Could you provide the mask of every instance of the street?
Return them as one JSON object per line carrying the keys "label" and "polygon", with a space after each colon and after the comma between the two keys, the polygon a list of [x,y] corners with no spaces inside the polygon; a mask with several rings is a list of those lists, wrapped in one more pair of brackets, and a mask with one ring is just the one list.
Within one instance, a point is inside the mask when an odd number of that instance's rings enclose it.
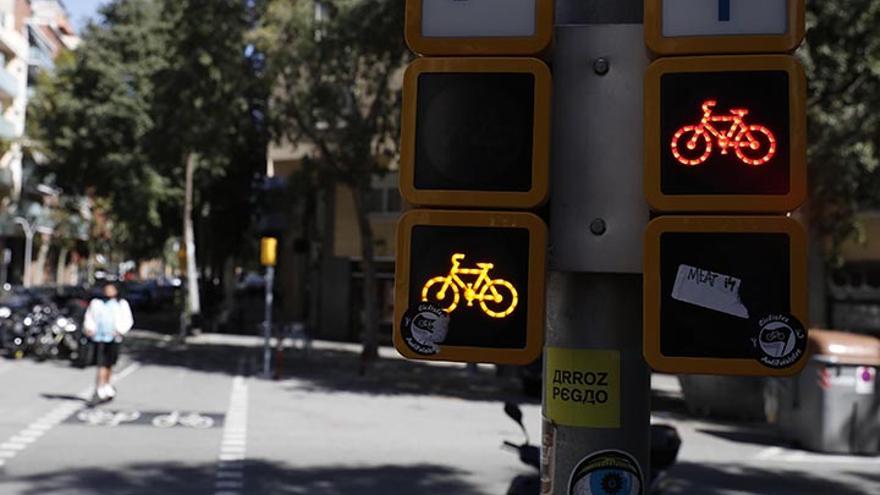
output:
{"label": "street", "polygon": [[[513,454],[499,449],[503,440],[518,442],[523,438],[517,426],[505,417],[501,407],[505,399],[524,401],[514,378],[498,377],[491,366],[472,371],[460,366],[405,362],[383,347],[382,358],[366,376],[358,376],[358,345],[316,342],[310,351],[290,350],[284,356],[282,380],[259,379],[259,339],[205,334],[191,339],[186,348],[175,346],[168,337],[138,331],[128,342],[116,374],[117,400],[92,410],[85,408],[94,370],[78,370],[57,362],[0,360],[0,494],[365,494],[504,494],[513,476],[530,472]],[[668,493],[707,494],[872,494],[880,492],[880,459],[826,456],[775,446],[772,433],[764,428],[688,418],[675,404],[675,377],[656,376],[654,393],[665,410],[655,411],[654,420],[676,425],[684,441],[678,462],[667,479]],[[539,438],[540,405],[530,401],[521,406],[533,441]]]}

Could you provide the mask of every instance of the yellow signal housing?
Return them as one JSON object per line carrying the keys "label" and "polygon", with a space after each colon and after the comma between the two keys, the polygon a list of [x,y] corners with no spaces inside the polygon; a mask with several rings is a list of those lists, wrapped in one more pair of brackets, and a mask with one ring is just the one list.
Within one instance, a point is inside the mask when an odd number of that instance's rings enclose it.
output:
{"label": "yellow signal housing", "polygon": [[265,237],[261,239],[261,247],[260,258],[262,266],[271,267],[276,266],[277,260],[277,246],[278,242],[276,238],[270,237]]}

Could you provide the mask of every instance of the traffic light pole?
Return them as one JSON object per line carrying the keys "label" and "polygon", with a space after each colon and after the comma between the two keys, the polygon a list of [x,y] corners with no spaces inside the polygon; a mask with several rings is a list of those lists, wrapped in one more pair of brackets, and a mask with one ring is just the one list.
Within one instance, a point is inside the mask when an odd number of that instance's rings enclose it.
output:
{"label": "traffic light pole", "polygon": [[263,361],[263,378],[271,378],[271,346],[272,324],[272,319],[274,296],[274,284],[275,266],[266,266],[265,285],[264,332]]}
{"label": "traffic light pole", "polygon": [[[642,163],[641,159],[643,67],[648,63],[641,32],[642,0],[556,0],[557,41],[553,60],[557,114],[561,107],[575,108],[555,117],[551,192],[550,273],[548,277],[544,385],[545,389],[542,494],[567,495],[581,492],[571,490],[585,459],[607,451],[620,452],[638,464],[646,494],[649,482],[650,418],[650,372],[642,354],[642,310],[641,233],[649,218],[642,194]],[[582,351],[616,356],[610,375],[617,374],[615,387],[609,388],[608,402],[614,402],[616,412],[610,427],[605,415],[592,426],[576,426],[557,420],[548,408],[552,398],[567,387],[590,384],[588,374],[559,372],[556,354]],[[593,84],[571,70],[572,47],[583,47],[574,63],[597,78],[616,71],[618,95],[592,94],[587,90],[584,97],[597,108],[582,101],[567,101],[568,92],[559,90],[566,83],[557,77],[569,78],[575,86]],[[577,140],[577,133],[598,145],[588,153],[567,146]],[[594,369],[590,358],[576,358],[569,364],[580,370]],[[602,100],[618,98],[626,104],[602,106]],[[585,39],[607,40],[587,46]],[[580,413],[589,422],[591,413]],[[603,256],[611,260],[601,267]],[[580,356],[595,354],[566,354]]]}

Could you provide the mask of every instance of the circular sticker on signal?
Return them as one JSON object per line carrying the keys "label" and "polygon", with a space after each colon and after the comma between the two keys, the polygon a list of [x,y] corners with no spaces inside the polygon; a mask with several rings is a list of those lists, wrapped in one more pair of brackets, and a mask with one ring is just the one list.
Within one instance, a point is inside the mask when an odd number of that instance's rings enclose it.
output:
{"label": "circular sticker on signal", "polygon": [[412,351],[418,354],[428,356],[437,354],[440,350],[439,344],[443,343],[446,339],[448,332],[450,318],[448,313],[438,305],[430,302],[422,302],[408,309],[403,316],[401,323],[401,330],[403,341]]}
{"label": "circular sticker on signal", "polygon": [[584,459],[577,465],[572,474],[569,485],[569,495],[644,495],[642,472],[636,460],[630,455],[624,452],[613,450],[608,450],[594,453]]}
{"label": "circular sticker on signal", "polygon": [[805,356],[807,344],[807,332],[803,324],[793,315],[786,313],[772,313],[757,319],[755,335],[751,338],[753,350],[758,361],[765,366],[775,369],[785,369],[793,366]]}

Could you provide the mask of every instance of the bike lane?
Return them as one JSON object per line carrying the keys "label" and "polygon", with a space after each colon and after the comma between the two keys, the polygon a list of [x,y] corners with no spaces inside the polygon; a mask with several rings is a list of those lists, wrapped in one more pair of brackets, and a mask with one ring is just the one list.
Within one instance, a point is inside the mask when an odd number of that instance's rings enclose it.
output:
{"label": "bike lane", "polygon": [[[0,494],[33,494],[54,493],[77,494],[111,493],[130,494],[181,493],[208,493],[214,486],[214,473],[234,371],[210,368],[201,370],[198,360],[185,358],[176,363],[137,363],[140,367],[117,385],[118,395],[114,401],[93,409],[81,408],[45,433],[39,440],[8,461],[0,473]],[[125,365],[121,362],[117,370],[124,373]],[[80,386],[69,389],[74,393],[82,390]]]}
{"label": "bike lane", "polygon": [[[53,411],[53,410],[90,386],[94,380],[94,371],[73,368],[63,362],[37,362],[27,359],[18,360],[0,359],[0,445],[6,444],[30,424]],[[6,463],[12,449],[5,449],[6,453],[0,453],[0,469]]]}
{"label": "bike lane", "polygon": [[[290,354],[286,358],[288,378],[276,382],[254,378],[249,381],[249,403],[245,494],[299,493],[312,495],[363,494],[436,494],[485,495],[505,493],[512,478],[531,471],[517,460],[516,454],[500,449],[503,440],[522,441],[522,432],[503,413],[503,402],[497,399],[494,372],[485,368],[473,377],[474,385],[448,376],[464,369],[463,365],[446,366],[404,362],[392,349],[382,348],[383,360],[367,377],[357,377],[358,352],[333,354],[333,359]],[[540,405],[523,405],[533,440],[540,434]],[[446,377],[447,383],[432,382],[432,377]],[[481,398],[477,390],[484,390],[493,397]]]}

